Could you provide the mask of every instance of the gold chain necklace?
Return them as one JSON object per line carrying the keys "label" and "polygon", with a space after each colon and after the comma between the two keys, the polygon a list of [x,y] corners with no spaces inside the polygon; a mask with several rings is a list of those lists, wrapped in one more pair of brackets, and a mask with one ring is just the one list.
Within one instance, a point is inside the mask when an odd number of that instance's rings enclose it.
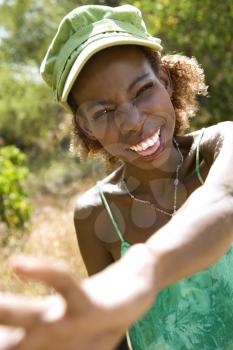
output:
{"label": "gold chain necklace", "polygon": [[179,146],[176,140],[175,139],[173,140],[176,146],[181,159],[180,163],[177,165],[176,172],[176,177],[174,181],[174,196],[173,207],[173,211],[174,212],[170,213],[157,207],[156,206],[155,204],[148,201],[137,198],[130,192],[127,186],[126,182],[124,178],[121,179],[121,181],[127,192],[132,199],[136,201],[148,204],[152,209],[162,213],[171,217],[172,217],[176,214],[177,208],[177,193],[179,182],[179,177],[178,179],[179,171],[183,163],[183,156],[179,148]]}

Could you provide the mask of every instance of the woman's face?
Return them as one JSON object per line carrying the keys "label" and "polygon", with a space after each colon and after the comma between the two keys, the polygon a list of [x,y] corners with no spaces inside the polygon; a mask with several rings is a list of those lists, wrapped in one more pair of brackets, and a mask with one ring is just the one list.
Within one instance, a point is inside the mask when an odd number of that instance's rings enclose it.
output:
{"label": "woman's face", "polygon": [[168,77],[164,72],[158,77],[154,72],[148,60],[142,50],[135,46],[118,46],[101,51],[91,58],[81,72],[72,90],[73,97],[79,107],[78,118],[80,125],[88,137],[98,140],[109,153],[126,162],[145,167],[155,166],[161,158],[165,161],[169,157],[168,153],[172,146],[172,140],[175,124],[175,113],[170,98],[171,88]]}

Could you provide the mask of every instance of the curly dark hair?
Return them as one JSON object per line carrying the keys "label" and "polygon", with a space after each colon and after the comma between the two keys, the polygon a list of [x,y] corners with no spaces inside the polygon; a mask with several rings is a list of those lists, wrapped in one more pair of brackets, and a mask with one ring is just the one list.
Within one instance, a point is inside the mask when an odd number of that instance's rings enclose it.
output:
{"label": "curly dark hair", "polygon": [[[142,47],[142,48],[152,67],[155,73],[158,74],[160,66],[161,67],[166,70],[170,76],[173,87],[173,92],[171,99],[176,114],[175,135],[182,135],[189,126],[189,119],[194,116],[197,110],[198,110],[197,95],[207,95],[207,87],[205,83],[205,79],[203,70],[194,57],[190,58],[179,54],[161,56],[160,53],[154,51],[148,48]],[[82,159],[99,154],[103,155],[107,163],[113,163],[117,160],[106,151],[98,141],[92,140],[82,131],[76,116],[77,107],[71,92],[68,97],[68,101],[73,113],[73,129],[70,147],[71,152],[75,153]]]}

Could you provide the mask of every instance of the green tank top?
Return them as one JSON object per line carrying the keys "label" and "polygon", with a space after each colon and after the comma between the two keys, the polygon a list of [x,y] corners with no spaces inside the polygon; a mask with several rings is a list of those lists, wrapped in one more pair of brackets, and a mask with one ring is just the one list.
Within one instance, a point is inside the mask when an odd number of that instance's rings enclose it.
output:
{"label": "green tank top", "polygon": [[[152,306],[143,316],[143,317],[134,323],[128,332],[130,347],[134,350],[233,350],[233,251],[232,246],[225,255],[220,260],[210,267],[165,288],[159,292]],[[131,245],[125,240],[113,215],[99,184],[99,192],[103,203],[109,215],[115,229],[121,241],[121,256],[124,255]],[[203,133],[202,133],[198,144],[196,156],[196,171],[199,180],[203,183],[199,168],[199,144]]]}

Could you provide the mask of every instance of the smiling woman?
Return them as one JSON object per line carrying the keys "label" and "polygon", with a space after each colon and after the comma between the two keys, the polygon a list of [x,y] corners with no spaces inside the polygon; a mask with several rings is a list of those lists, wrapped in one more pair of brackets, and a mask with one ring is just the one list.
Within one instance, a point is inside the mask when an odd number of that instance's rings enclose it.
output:
{"label": "smiling woman", "polygon": [[[143,72],[140,76],[138,70],[135,80],[129,85],[128,92],[134,87],[134,96],[132,92],[129,102],[132,104],[131,109],[136,105],[144,103],[149,99],[153,99],[152,95],[158,87],[158,82],[164,80],[170,84],[169,91],[171,101],[176,114],[175,123],[175,133],[179,135],[184,133],[189,124],[189,118],[195,115],[198,106],[195,98],[199,94],[207,95],[207,88],[204,82],[204,76],[203,71],[194,58],[189,58],[181,55],[165,56],[161,57],[157,51],[140,46],[123,46],[106,49],[94,55],[88,62],[89,70],[91,70],[90,64],[93,64],[91,76],[96,76],[95,64],[102,59],[103,55],[113,55],[118,49],[118,54],[121,52],[126,58],[131,50],[131,56],[128,60],[130,66],[135,52],[141,52],[141,56],[146,60],[150,73]],[[76,102],[72,92],[68,97],[69,104],[74,114],[74,129],[72,143],[72,151],[77,153],[84,159],[89,155],[101,152],[109,162],[113,162],[117,159],[106,151],[98,141],[87,139],[81,128],[80,130],[78,121],[80,116],[81,111]],[[86,102],[89,107],[96,107],[94,111],[95,119],[101,119],[99,126],[103,125],[104,121],[111,116],[116,116],[117,110],[111,100],[100,99],[97,101],[92,101]],[[81,90],[81,85],[85,84],[85,78],[82,79],[87,68],[85,67],[71,90],[74,91],[77,85]],[[95,79],[97,85],[107,89],[109,88],[103,77],[98,80],[99,85]],[[110,67],[109,61],[112,63],[111,56],[106,66]],[[112,77],[112,84],[116,81]],[[97,109],[99,103],[102,108]],[[105,102],[109,102],[108,106]],[[83,106],[85,109],[85,102]]]}
{"label": "smiling woman", "polygon": [[[160,40],[149,35],[138,9],[129,5],[112,8],[105,6],[89,5],[76,8],[63,19],[43,61],[41,71],[43,77],[53,90],[55,98],[74,115],[74,147],[78,146],[82,155],[88,156],[100,152],[110,161],[118,160],[120,164],[110,175],[103,179],[77,199],[74,214],[74,222],[81,253],[90,278],[78,283],[67,269],[58,264],[28,260],[15,263],[15,271],[21,276],[42,281],[54,287],[64,297],[28,303],[19,299],[6,305],[0,301],[0,322],[13,326],[20,326],[25,330],[20,338],[13,338],[15,346],[7,345],[3,350],[45,350],[51,348],[51,341],[57,350],[112,350],[118,345],[118,349],[148,350],[161,349],[181,350],[186,349],[198,350],[231,349],[233,345],[232,327],[233,307],[233,250],[231,245],[233,240],[233,153],[232,122],[227,122],[185,135],[189,117],[197,110],[196,94],[206,94],[203,73],[196,61],[179,55],[162,57]],[[118,344],[127,329],[127,339]]]}
{"label": "smiling woman", "polygon": [[[163,72],[163,84],[161,79],[157,77],[144,53],[139,47],[133,46],[119,46],[106,49],[94,55],[82,70],[78,79],[74,85],[71,92],[73,99],[79,107],[75,117],[76,122],[80,124],[81,128],[89,138],[99,143],[103,149],[116,158],[124,159],[126,161],[134,160],[135,164],[138,164],[139,160],[137,156],[146,160],[145,150],[147,141],[151,143],[151,137],[161,130],[167,133],[167,138],[172,139],[173,130],[168,133],[168,128],[164,125],[170,125],[170,129],[173,129],[175,124],[175,114],[169,97],[169,93],[172,89],[168,86],[169,92],[164,86],[164,84],[169,84],[169,78],[168,80]],[[160,138],[155,141],[165,138],[163,134]],[[159,143],[157,149],[161,149],[161,144]],[[154,158],[158,152],[153,152]],[[79,111],[84,117],[80,118]],[[132,149],[135,144],[136,148]]]}

